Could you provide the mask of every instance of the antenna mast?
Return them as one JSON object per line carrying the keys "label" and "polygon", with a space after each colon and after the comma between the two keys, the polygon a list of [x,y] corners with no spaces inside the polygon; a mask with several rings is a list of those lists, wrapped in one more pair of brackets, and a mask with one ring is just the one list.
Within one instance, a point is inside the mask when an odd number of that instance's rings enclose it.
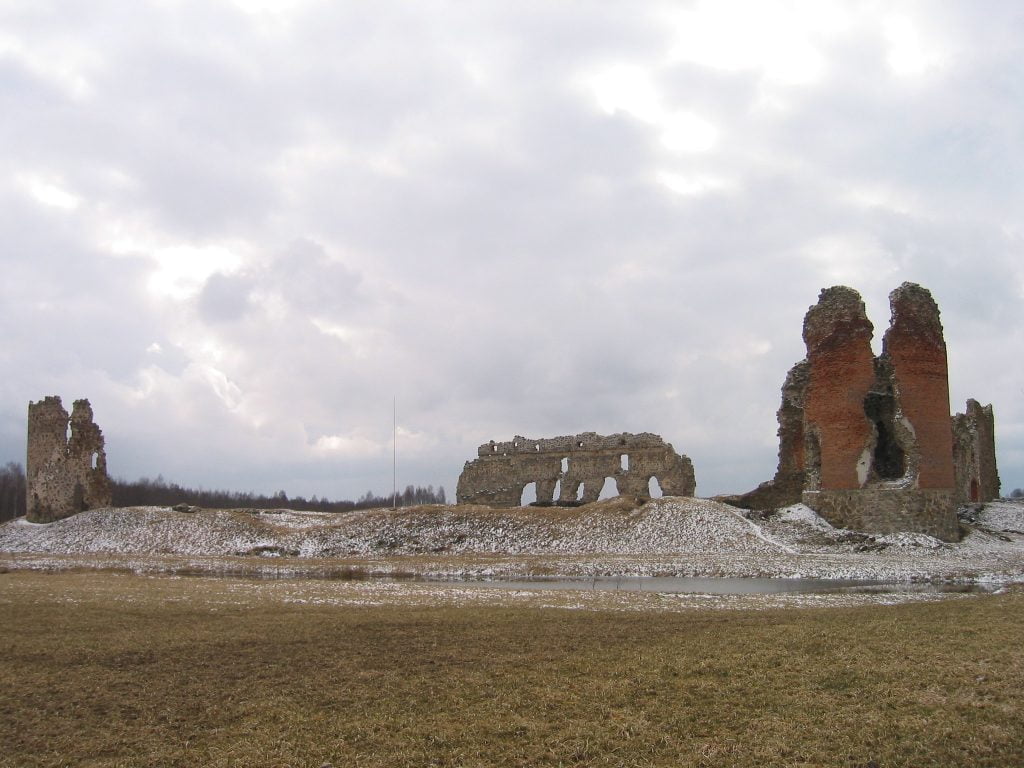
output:
{"label": "antenna mast", "polygon": [[397,395],[393,399],[393,505],[392,509],[397,509]]}

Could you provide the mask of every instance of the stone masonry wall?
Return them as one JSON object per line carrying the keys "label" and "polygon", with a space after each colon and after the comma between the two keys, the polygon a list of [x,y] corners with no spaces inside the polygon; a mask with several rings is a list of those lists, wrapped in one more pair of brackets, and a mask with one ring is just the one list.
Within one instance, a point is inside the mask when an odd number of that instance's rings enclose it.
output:
{"label": "stone masonry wall", "polygon": [[[103,434],[93,420],[93,414],[89,400],[75,400],[70,418],[59,397],[50,396],[36,403],[30,402],[28,409],[27,452],[27,519],[33,522],[49,522],[64,518],[86,509],[111,505],[111,488],[107,474]],[[70,422],[70,440],[67,434]]]}
{"label": "stone masonry wall", "polygon": [[519,436],[508,442],[490,442],[478,447],[478,459],[465,464],[457,486],[457,502],[503,507],[520,506],[524,487],[535,482],[537,503],[556,503],[555,491],[558,486],[557,503],[593,502],[597,500],[607,478],[614,478],[619,494],[648,497],[650,479],[655,477],[665,495],[693,496],[695,489],[694,472],[689,458],[679,455],[657,435],[623,433],[607,436],[588,433],[544,439],[532,439]]}
{"label": "stone masonry wall", "polygon": [[947,541],[957,541],[960,535],[957,517],[949,511],[954,507],[953,490],[926,490],[887,488],[867,488],[851,490],[806,491],[802,501],[835,526],[883,534],[910,531],[928,534]]}
{"label": "stone masonry wall", "polygon": [[990,501],[999,497],[1000,485],[996,461],[994,433],[994,413],[991,405],[981,406],[976,400],[968,399],[965,413],[953,415],[952,421],[956,498],[959,504]]}

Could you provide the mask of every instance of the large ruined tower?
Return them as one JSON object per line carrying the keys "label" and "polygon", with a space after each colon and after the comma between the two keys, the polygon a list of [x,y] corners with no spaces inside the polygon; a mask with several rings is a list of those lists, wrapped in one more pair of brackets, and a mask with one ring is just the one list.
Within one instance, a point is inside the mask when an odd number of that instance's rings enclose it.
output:
{"label": "large ruined tower", "polygon": [[[49,522],[64,518],[86,509],[111,505],[111,488],[107,473],[103,434],[93,420],[93,414],[89,400],[75,400],[70,418],[59,397],[50,396],[37,403],[30,402],[28,410],[27,459],[27,520],[34,522]],[[67,431],[70,423],[70,439]]]}
{"label": "large ruined tower", "polygon": [[827,288],[806,315],[804,328],[809,374],[804,413],[806,479],[801,499],[836,526],[880,532],[919,531],[950,541],[960,538],[954,498],[954,480],[946,353],[938,309],[927,289],[906,282],[890,294],[891,318],[880,357],[874,358],[870,345],[872,328],[859,295],[850,288]]}
{"label": "large ruined tower", "polygon": [[803,331],[808,356],[790,370],[783,388],[779,419],[779,465],[774,480],[732,501],[744,507],[771,508],[802,501],[837,526],[876,532],[919,531],[950,541],[960,537],[955,505],[966,500],[988,500],[998,494],[991,409],[968,403],[968,414],[950,418],[946,348],[937,305],[926,288],[906,282],[890,294],[891,317],[881,355],[874,357],[871,348],[873,328],[858,292],[841,286],[824,289],[805,317]]}

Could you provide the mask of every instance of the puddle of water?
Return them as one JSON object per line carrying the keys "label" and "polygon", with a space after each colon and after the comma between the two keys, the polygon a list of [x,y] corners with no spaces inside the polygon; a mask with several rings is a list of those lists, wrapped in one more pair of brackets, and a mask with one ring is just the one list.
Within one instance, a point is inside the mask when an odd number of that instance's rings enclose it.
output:
{"label": "puddle of water", "polygon": [[270,569],[233,569],[209,570],[186,567],[164,571],[168,575],[207,578],[279,579],[396,582],[514,590],[589,590],[694,594],[733,595],[796,593],[817,594],[991,593],[1001,586],[991,583],[937,582],[897,582],[874,580],[799,578],[687,577],[543,577],[514,579],[450,578],[406,572],[375,573],[358,567],[304,571],[292,568]]}
{"label": "puddle of water", "polygon": [[455,582],[460,586],[471,586],[523,590],[594,590],[727,595],[748,594],[809,593],[827,594],[832,593],[860,594],[871,593],[980,593],[993,591],[996,587],[991,585],[956,583],[907,583],[845,579],[716,577],[711,578],[675,577],[605,577],[594,579],[534,579],[512,580],[462,580]]}

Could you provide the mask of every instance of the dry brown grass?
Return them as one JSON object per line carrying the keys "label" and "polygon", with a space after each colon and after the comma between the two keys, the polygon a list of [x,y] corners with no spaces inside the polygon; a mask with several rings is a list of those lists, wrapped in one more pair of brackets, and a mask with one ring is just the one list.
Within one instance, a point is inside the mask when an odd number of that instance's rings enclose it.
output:
{"label": "dry brown grass", "polygon": [[1024,688],[1024,593],[925,604],[847,609],[654,615],[490,608],[322,608],[245,600],[228,580],[150,578],[110,574],[44,574],[0,573],[0,617],[5,647],[0,668],[0,766],[381,766],[591,765],[596,766],[1014,766],[1024,764],[1021,693]]}

